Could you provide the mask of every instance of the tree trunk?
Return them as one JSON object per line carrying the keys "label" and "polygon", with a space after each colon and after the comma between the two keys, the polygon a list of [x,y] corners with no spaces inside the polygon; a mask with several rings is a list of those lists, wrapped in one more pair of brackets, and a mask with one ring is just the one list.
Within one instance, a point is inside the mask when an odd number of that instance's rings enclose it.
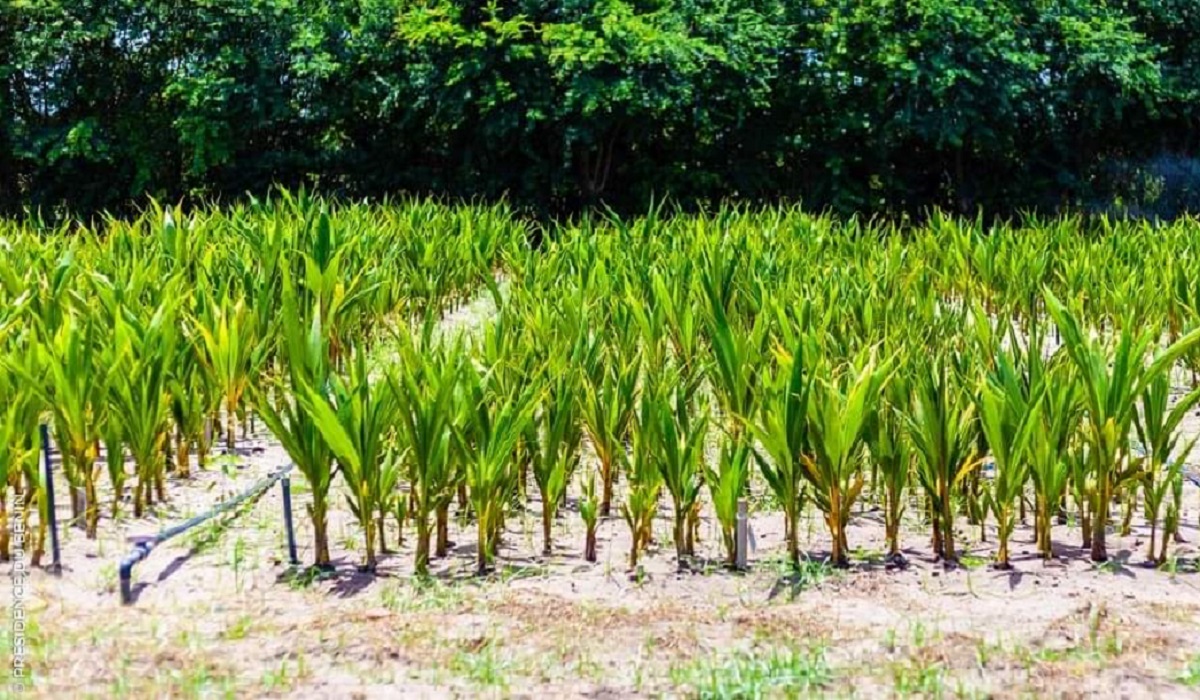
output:
{"label": "tree trunk", "polygon": [[326,507],[323,500],[314,499],[314,503],[308,507],[310,517],[313,523],[314,531],[315,566],[319,568],[328,569],[332,568],[328,542]]}
{"label": "tree trunk", "polygon": [[80,512],[79,503],[77,499],[73,497],[75,487],[77,486],[78,476],[78,471],[85,460],[82,455],[76,454],[69,455],[64,449],[61,456],[63,469],[68,478],[68,493],[71,511],[71,523],[76,524],[84,521],[84,514]]}
{"label": "tree trunk", "polygon": [[700,527],[701,505],[698,499],[688,511],[688,523],[685,542],[685,548],[687,556],[695,556],[695,544],[700,541],[699,531]]}
{"label": "tree trunk", "polygon": [[181,432],[177,439],[176,460],[176,472],[179,477],[185,479],[190,478],[189,455],[189,441]]}
{"label": "tree trunk", "polygon": [[439,558],[447,556],[448,550],[448,511],[449,507],[447,503],[438,507],[436,511],[436,541],[435,556]]}
{"label": "tree trunk", "polygon": [[799,513],[797,509],[786,514],[785,529],[785,535],[787,543],[789,559],[794,569],[798,569],[800,559],[798,541],[798,527]]}
{"label": "tree trunk", "polygon": [[588,526],[586,531],[584,556],[586,561],[594,563],[597,559],[596,546],[596,532],[594,526]]}
{"label": "tree trunk", "polygon": [[1035,536],[1037,549],[1044,560],[1048,560],[1052,558],[1052,548],[1050,545],[1050,536],[1051,520],[1049,506],[1045,499],[1039,497],[1036,501],[1035,525],[1036,527]]}
{"label": "tree trunk", "polygon": [[365,562],[362,570],[368,572],[374,572],[377,567],[377,562],[375,548],[375,531],[369,515],[365,519],[361,524],[364,532],[365,546]]}
{"label": "tree trunk", "polygon": [[552,537],[551,533],[553,513],[553,508],[549,500],[543,497],[542,506],[543,553],[543,557],[552,555]]}
{"label": "tree trunk", "polygon": [[680,512],[677,508],[674,517],[673,536],[677,554],[677,561],[681,566],[686,554],[686,514]]}
{"label": "tree trunk", "polygon": [[[139,519],[143,517],[145,504],[143,493],[145,480],[139,475],[136,482],[134,492],[134,517]],[[114,510],[116,505],[114,502]]]}
{"label": "tree trunk", "polygon": [[417,575],[422,576],[426,575],[428,571],[430,543],[430,531],[428,519],[428,515],[419,513],[416,519],[417,538],[415,560],[415,571]]}
{"label": "tree trunk", "polygon": [[940,559],[944,558],[945,552],[942,540],[942,532],[940,518],[936,510],[931,509],[931,516],[932,532],[933,536],[931,545],[936,559]]}
{"label": "tree trunk", "polygon": [[1136,493],[1133,493],[1126,489],[1122,499],[1124,507],[1123,517],[1120,531],[1120,535],[1124,537],[1129,535],[1131,531],[1131,524],[1136,497]]}
{"label": "tree trunk", "polygon": [[1091,543],[1091,520],[1086,508],[1081,507],[1080,512],[1081,535],[1082,542],[1081,547],[1089,547]]}
{"label": "tree trunk", "polygon": [[613,491],[613,473],[611,460],[607,458],[601,458],[602,488],[602,499],[600,504],[599,513],[601,517],[609,517],[611,513],[611,506]]}
{"label": "tree trunk", "polygon": [[86,538],[92,540],[97,538],[99,511],[99,506],[97,498],[96,477],[93,467],[88,469],[85,475],[86,523]]}
{"label": "tree trunk", "polygon": [[378,550],[380,554],[385,554],[389,553],[386,543],[385,518],[385,513],[381,511],[376,515],[375,524],[377,531]]}
{"label": "tree trunk", "polygon": [[477,572],[480,576],[486,574],[488,570],[488,551],[490,536],[485,518],[480,516],[477,523],[478,535]]}
{"label": "tree trunk", "polygon": [[161,503],[166,503],[165,481],[164,479],[165,465],[160,463],[155,465],[154,470],[154,485],[158,502]]}
{"label": "tree trunk", "polygon": [[997,557],[996,568],[1002,570],[1008,570],[1012,568],[1009,558],[1009,545],[1007,536],[1003,535],[999,537],[999,547]]}
{"label": "tree trunk", "polygon": [[232,397],[228,397],[227,401],[226,430],[226,435],[225,433],[227,453],[231,455],[234,454],[236,439],[236,400]]}
{"label": "tree trunk", "polygon": [[943,528],[942,544],[944,552],[943,560],[947,563],[957,563],[957,555],[954,544],[954,536],[953,527],[954,521],[952,503],[949,493],[946,493],[943,502],[943,511],[941,517],[941,524]]}
{"label": "tree trunk", "polygon": [[1092,527],[1091,554],[1091,560],[1095,562],[1103,562],[1108,560],[1106,548],[1106,532],[1110,503],[1110,499],[1107,487],[1100,485],[1096,497],[1097,505],[1093,513],[1095,520]]}
{"label": "tree trunk", "polygon": [[889,551],[889,558],[895,558],[900,554],[899,541],[899,495],[889,488],[885,495],[885,537]]}
{"label": "tree trunk", "polygon": [[832,541],[831,552],[831,561],[836,568],[848,568],[848,558],[843,546],[844,541],[842,504],[840,489],[835,486],[831,490],[829,504],[830,508],[826,518],[830,529]]}

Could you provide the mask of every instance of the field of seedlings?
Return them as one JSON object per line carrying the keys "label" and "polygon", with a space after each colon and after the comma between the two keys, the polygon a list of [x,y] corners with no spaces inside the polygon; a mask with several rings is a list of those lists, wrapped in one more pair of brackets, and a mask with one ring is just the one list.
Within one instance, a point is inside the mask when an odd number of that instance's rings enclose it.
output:
{"label": "field of seedlings", "polygon": [[[1197,697],[1200,676],[1200,221],[1161,224],[1036,217],[999,226],[933,214],[917,225],[837,218],[786,208],[725,207],[699,215],[656,209],[639,218],[590,216],[553,224],[528,221],[510,208],[407,199],[360,205],[282,191],[271,199],[197,211],[154,206],[135,218],[66,225],[0,221],[0,540],[8,613],[0,656],[23,661],[29,697],[1034,697]],[[289,464],[300,563],[289,563],[281,491],[276,487],[156,548],[134,571],[132,605],[118,596],[118,564],[137,542],[219,505]],[[52,518],[61,544],[61,573],[49,571]],[[46,425],[53,450],[43,455],[39,426]]]}

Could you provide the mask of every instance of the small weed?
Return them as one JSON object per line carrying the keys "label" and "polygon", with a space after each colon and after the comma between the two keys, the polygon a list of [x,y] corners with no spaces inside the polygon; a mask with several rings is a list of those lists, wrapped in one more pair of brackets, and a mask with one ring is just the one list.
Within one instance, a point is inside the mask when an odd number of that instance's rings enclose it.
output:
{"label": "small weed", "polygon": [[239,593],[242,589],[242,572],[246,559],[246,551],[247,545],[244,539],[239,535],[234,542],[230,555],[230,565],[234,572],[235,588]]}
{"label": "small weed", "polygon": [[227,677],[214,677],[208,666],[199,662],[195,667],[182,673],[176,672],[171,673],[171,685],[183,690],[180,694],[186,697],[202,698],[214,697],[231,698],[235,697],[232,679]]}
{"label": "small weed", "polygon": [[1099,630],[1104,618],[1107,617],[1107,612],[1106,607],[1102,605],[1098,606],[1092,605],[1089,610],[1087,623],[1088,627],[1088,640],[1093,651],[1098,649]]}
{"label": "small weed", "polygon": [[298,661],[296,670],[290,670],[287,658],[281,661],[278,668],[264,672],[261,682],[263,689],[269,691],[283,691],[290,690],[296,680],[300,678],[303,673],[303,658]]}
{"label": "small weed", "polygon": [[237,640],[246,638],[252,625],[253,618],[247,615],[243,615],[236,620],[233,624],[228,627],[224,633],[224,638],[228,640]]}
{"label": "small weed", "polygon": [[874,549],[868,550],[860,545],[854,549],[853,558],[872,565],[877,565],[883,563],[884,559],[884,552]]}
{"label": "small weed", "polygon": [[804,650],[790,649],[768,652],[761,655],[750,652],[742,652],[726,658],[702,660],[685,666],[672,668],[669,676],[676,686],[686,686],[694,696],[706,699],[776,697],[800,698],[812,696],[830,683],[833,677],[823,647]]}
{"label": "small weed", "polygon": [[785,587],[789,592],[789,598],[793,598],[803,590],[819,586],[831,577],[840,576],[841,572],[831,566],[828,560],[816,560],[803,556],[794,568],[790,562],[785,556],[771,561],[770,565],[778,572],[779,579],[771,593],[771,598],[775,598]]}
{"label": "small weed", "polygon": [[220,454],[214,456],[208,465],[217,467],[226,478],[231,479],[237,478],[236,477],[241,460],[237,454]]}
{"label": "small weed", "polygon": [[289,587],[293,590],[303,590],[309,588],[316,582],[333,576],[333,573],[325,572],[316,567],[303,567],[293,571],[287,577]]}
{"label": "small weed", "polygon": [[976,645],[976,662],[980,671],[986,671],[990,661],[998,655],[1003,654],[1004,650],[1003,644],[989,642],[985,640],[979,640]]}
{"label": "small weed", "polygon": [[380,602],[383,607],[394,612],[437,612],[461,610],[469,606],[468,592],[464,585],[447,584],[436,579],[415,579],[410,582],[400,581],[383,587],[380,594]]}
{"label": "small weed", "polygon": [[1184,667],[1182,672],[1177,677],[1178,682],[1188,687],[1200,687],[1200,654],[1191,657]]}
{"label": "small weed", "polygon": [[109,562],[102,565],[98,572],[98,582],[97,587],[101,592],[110,593],[115,591],[118,583],[118,572],[116,563]]}
{"label": "small weed", "polygon": [[918,695],[925,698],[942,698],[945,693],[945,668],[939,663],[923,665],[915,663],[911,665],[899,664],[893,667],[893,686],[896,695],[902,697],[913,695]]}
{"label": "small weed", "polygon": [[1109,635],[1105,638],[1104,646],[1102,651],[1105,656],[1112,657],[1120,656],[1124,649],[1123,642],[1118,634],[1114,632],[1113,634]]}
{"label": "small weed", "polygon": [[923,648],[930,640],[938,637],[937,633],[930,634],[923,621],[918,620],[910,626],[910,633],[912,644],[912,648],[917,649]]}
{"label": "small weed", "polygon": [[894,628],[890,628],[885,632],[883,644],[884,649],[889,653],[894,653],[898,650],[897,639],[897,633]]}
{"label": "small weed", "polygon": [[511,664],[498,655],[495,643],[491,640],[482,640],[481,644],[472,649],[458,650],[450,661],[450,667],[453,672],[465,677],[477,686],[497,688],[507,688],[507,672]]}
{"label": "small weed", "polygon": [[190,548],[194,554],[200,554],[211,550],[219,543],[236,517],[236,513],[230,513],[213,521],[211,525],[207,527],[201,526],[199,530],[193,535],[189,541]]}

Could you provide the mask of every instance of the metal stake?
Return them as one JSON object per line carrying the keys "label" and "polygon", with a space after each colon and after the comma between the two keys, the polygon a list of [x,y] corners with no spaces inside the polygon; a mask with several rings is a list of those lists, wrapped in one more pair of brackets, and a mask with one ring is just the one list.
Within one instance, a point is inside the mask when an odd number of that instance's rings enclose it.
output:
{"label": "metal stake", "polygon": [[50,533],[52,561],[47,571],[56,574],[61,574],[61,560],[60,547],[57,526],[53,476],[51,458],[51,446],[48,425],[40,424],[40,434],[43,448],[44,462],[45,493],[47,501],[48,525]]}

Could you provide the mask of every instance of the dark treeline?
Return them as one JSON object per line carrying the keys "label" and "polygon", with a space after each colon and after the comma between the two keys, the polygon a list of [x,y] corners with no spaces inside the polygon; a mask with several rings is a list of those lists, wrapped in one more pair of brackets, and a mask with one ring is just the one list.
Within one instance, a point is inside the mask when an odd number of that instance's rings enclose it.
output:
{"label": "dark treeline", "polygon": [[539,212],[561,213],[599,202],[620,209],[638,208],[656,194],[687,203],[720,199],[799,199],[813,207],[893,213],[934,205],[962,211],[1079,208],[1171,215],[1200,203],[1200,3],[1191,0],[42,0],[0,0],[0,210],[118,210],[151,196],[170,199],[229,198],[282,183],[355,197],[402,191],[512,200]]}

